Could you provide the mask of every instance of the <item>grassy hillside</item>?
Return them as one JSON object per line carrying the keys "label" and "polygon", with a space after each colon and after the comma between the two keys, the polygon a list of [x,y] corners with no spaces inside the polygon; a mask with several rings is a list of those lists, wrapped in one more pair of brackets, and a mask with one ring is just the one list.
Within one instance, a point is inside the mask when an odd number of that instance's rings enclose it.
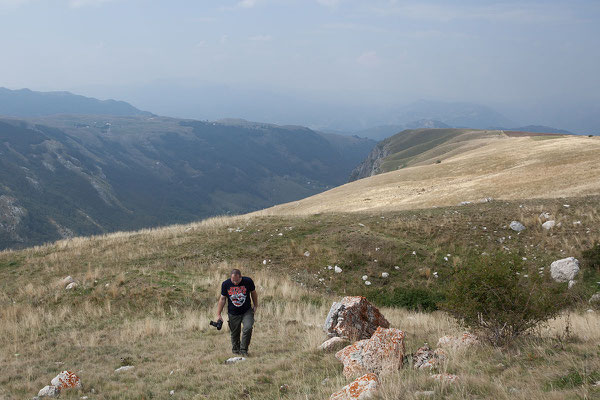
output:
{"label": "grassy hillside", "polygon": [[68,237],[194,221],[212,215],[247,212],[312,195],[345,182],[350,172],[368,153],[375,143],[371,140],[333,135],[322,135],[303,127],[282,127],[265,124],[234,124],[181,120],[159,117],[119,117],[74,115],[48,117],[25,121],[13,120],[0,121],[0,248],[29,246]]}
{"label": "grassy hillside", "polygon": [[261,214],[310,214],[324,212],[349,212],[399,210],[457,205],[463,202],[477,202],[487,198],[510,200],[536,198],[555,198],[596,194],[600,193],[600,165],[597,158],[600,153],[600,137],[548,135],[512,132],[459,130],[419,130],[400,133],[383,144],[383,149],[390,148],[389,153],[384,152],[380,143],[373,152],[377,157],[370,157],[370,161],[378,161],[381,169],[391,171],[355,181],[304,200],[281,205],[266,210]]}
{"label": "grassy hillside", "polygon": [[[324,399],[344,384],[341,365],[330,355],[314,349],[325,338],[320,328],[331,302],[344,294],[362,294],[383,306],[406,300],[402,295],[418,288],[429,297],[441,294],[455,267],[482,253],[509,252],[524,256],[532,267],[547,267],[556,257],[577,256],[599,239],[600,205],[598,196],[592,197],[490,203],[427,210],[302,216],[232,217],[160,229],[68,240],[41,247],[0,253],[0,397],[10,399],[30,398],[63,368],[77,372],[84,382],[84,393],[65,394],[63,398],[124,399],[168,398],[170,389],[175,391],[171,398],[217,399],[232,398],[265,399]],[[381,399],[418,398],[416,391],[435,390],[434,398],[557,399],[598,397],[600,389],[592,385],[600,373],[597,342],[600,338],[600,316],[586,307],[554,321],[508,348],[496,349],[486,345],[466,351],[451,352],[445,370],[462,378],[456,386],[432,382],[427,372],[407,369],[384,379]],[[215,312],[219,283],[234,266],[256,279],[262,307],[259,312],[249,361],[230,367],[223,363],[229,356],[227,332],[209,329],[208,322]],[[461,333],[461,328],[441,311],[429,313],[384,307],[382,311],[394,326],[407,331],[407,352],[413,352],[425,342],[435,344],[441,335]],[[598,289],[599,272],[586,270],[576,288],[584,300]],[[541,229],[540,212],[549,212],[561,225],[550,231]],[[59,281],[69,274],[81,284],[75,291],[65,291]],[[518,235],[505,227],[513,218],[522,221],[528,229]],[[133,372],[114,374],[122,358],[136,366]],[[337,275],[326,266],[339,265],[344,271]],[[361,275],[367,275],[374,285],[365,287]],[[419,300],[400,304],[419,308]],[[278,390],[283,384],[290,385],[286,393]],[[388,279],[381,278],[382,271],[391,273]]]}

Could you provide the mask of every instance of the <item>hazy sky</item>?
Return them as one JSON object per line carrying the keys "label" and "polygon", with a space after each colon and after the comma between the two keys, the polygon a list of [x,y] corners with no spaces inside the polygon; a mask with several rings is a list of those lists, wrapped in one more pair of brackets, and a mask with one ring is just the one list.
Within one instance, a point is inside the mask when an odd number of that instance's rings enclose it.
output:
{"label": "hazy sky", "polygon": [[292,93],[335,102],[357,104],[357,100],[375,105],[423,99],[476,102],[517,108],[600,103],[600,0],[576,1],[509,1],[293,0],[191,1],[93,0],[0,0],[0,86],[46,90],[68,90],[98,94],[101,87],[140,86],[162,82],[195,85],[220,84]]}

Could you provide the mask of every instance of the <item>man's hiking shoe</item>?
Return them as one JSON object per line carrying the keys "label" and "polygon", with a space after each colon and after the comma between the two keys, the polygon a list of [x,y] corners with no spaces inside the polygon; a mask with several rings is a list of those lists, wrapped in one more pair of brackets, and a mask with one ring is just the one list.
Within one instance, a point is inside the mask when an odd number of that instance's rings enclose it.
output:
{"label": "man's hiking shoe", "polygon": [[242,351],[240,352],[241,356],[246,357],[248,357],[248,352],[246,351]]}
{"label": "man's hiking shoe", "polygon": [[237,356],[241,356],[242,354],[242,352],[238,351],[234,351],[236,350],[232,351],[233,354]]}

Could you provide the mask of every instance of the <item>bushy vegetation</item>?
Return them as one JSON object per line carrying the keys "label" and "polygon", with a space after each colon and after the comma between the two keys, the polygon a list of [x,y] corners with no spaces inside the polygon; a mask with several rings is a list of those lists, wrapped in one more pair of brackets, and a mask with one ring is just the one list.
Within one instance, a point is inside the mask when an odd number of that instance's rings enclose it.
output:
{"label": "bushy vegetation", "polygon": [[434,311],[438,309],[438,305],[444,298],[442,293],[432,289],[421,287],[410,287],[408,288],[396,288],[391,291],[371,290],[366,296],[370,301],[379,306],[392,307],[399,307],[417,311]]}
{"label": "bushy vegetation", "polygon": [[444,308],[466,326],[479,331],[495,345],[502,345],[530,330],[543,322],[555,317],[570,304],[571,298],[565,285],[553,282],[543,271],[527,266],[520,256],[497,253],[493,255],[474,257],[457,270],[449,284]]}
{"label": "bushy vegetation", "polygon": [[582,255],[584,266],[600,270],[600,242],[596,242],[594,246],[589,249],[582,251]]}

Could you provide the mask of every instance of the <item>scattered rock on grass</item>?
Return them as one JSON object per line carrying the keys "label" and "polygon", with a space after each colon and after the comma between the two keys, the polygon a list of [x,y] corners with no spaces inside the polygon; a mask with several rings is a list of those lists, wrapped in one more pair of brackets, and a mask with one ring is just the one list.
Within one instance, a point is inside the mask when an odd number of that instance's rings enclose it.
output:
{"label": "scattered rock on grass", "polygon": [[334,272],[337,273],[341,273],[342,271],[342,269],[336,265],[334,268]]}
{"label": "scattered rock on grass", "polygon": [[595,294],[591,296],[591,298],[587,301],[591,304],[598,303],[600,303],[600,293],[595,293]]}
{"label": "scattered rock on grass", "polygon": [[381,276],[383,277],[381,278],[387,278],[389,277],[389,273],[385,272],[383,272]]}
{"label": "scattered rock on grass", "polygon": [[346,296],[339,302],[335,302],[331,307],[323,327],[324,331],[331,337],[336,336],[345,337],[351,340],[369,339],[379,326],[389,328],[389,323],[378,309],[362,296]]}
{"label": "scattered rock on grass", "polygon": [[310,252],[309,251],[305,251],[304,256],[306,257],[310,257]]}
{"label": "scattered rock on grass", "polygon": [[579,261],[573,257],[568,257],[568,258],[557,260],[552,263],[550,267],[551,272],[551,276],[555,281],[560,282],[567,282],[575,278],[579,271]]}
{"label": "scattered rock on grass", "polygon": [[350,344],[348,339],[340,337],[332,337],[324,342],[318,348],[326,352],[338,350]]}
{"label": "scattered rock on grass", "polygon": [[226,360],[225,364],[233,364],[244,361],[247,359],[244,357],[233,357]]}
{"label": "scattered rock on grass", "polygon": [[71,282],[73,283],[69,283],[66,287],[65,290],[72,290],[78,287],[78,286],[77,282]]}
{"label": "scattered rock on grass", "polygon": [[459,379],[460,378],[456,375],[445,373],[440,373],[442,374],[437,374],[431,375],[431,378],[438,381],[445,383],[456,383]]}
{"label": "scattered rock on grass", "polygon": [[48,397],[49,398],[55,398],[59,397],[60,393],[60,389],[57,387],[52,385],[48,385],[43,388],[39,391],[37,396],[40,398]]}
{"label": "scattered rock on grass", "polygon": [[554,220],[551,220],[547,221],[542,224],[542,228],[549,230],[553,228],[556,224]]}
{"label": "scattered rock on grass", "polygon": [[74,282],[75,282],[74,277],[73,279],[70,275],[62,279],[61,283],[65,286],[66,286]]}
{"label": "scattered rock on grass", "polygon": [[134,369],[136,367],[129,365],[127,366],[123,366],[118,368],[113,372],[118,373],[129,371]]}
{"label": "scattered rock on grass", "polygon": [[426,344],[418,349],[413,356],[413,368],[418,369],[435,369],[439,367],[447,358],[446,353],[441,349],[437,349],[433,350]]}
{"label": "scattered rock on grass", "polygon": [[526,227],[521,223],[517,221],[512,221],[509,226],[513,231],[520,232],[526,229]]}
{"label": "scattered rock on grass", "polygon": [[336,353],[335,357],[342,362],[344,366],[343,373],[349,379],[358,374],[369,373],[383,374],[397,371],[402,367],[405,350],[404,341],[405,333],[399,329],[379,327],[373,334],[371,338],[358,341],[353,344],[348,346]]}
{"label": "scattered rock on grass", "polygon": [[339,391],[330,395],[330,400],[360,400],[372,398],[376,395],[378,391],[379,381],[377,375],[370,373],[358,378],[351,383],[345,386]]}
{"label": "scattered rock on grass", "polygon": [[474,335],[468,332],[464,332],[462,335],[458,336],[446,335],[440,338],[439,339],[437,345],[440,347],[460,348],[469,347],[475,345],[480,344],[479,339]]}

